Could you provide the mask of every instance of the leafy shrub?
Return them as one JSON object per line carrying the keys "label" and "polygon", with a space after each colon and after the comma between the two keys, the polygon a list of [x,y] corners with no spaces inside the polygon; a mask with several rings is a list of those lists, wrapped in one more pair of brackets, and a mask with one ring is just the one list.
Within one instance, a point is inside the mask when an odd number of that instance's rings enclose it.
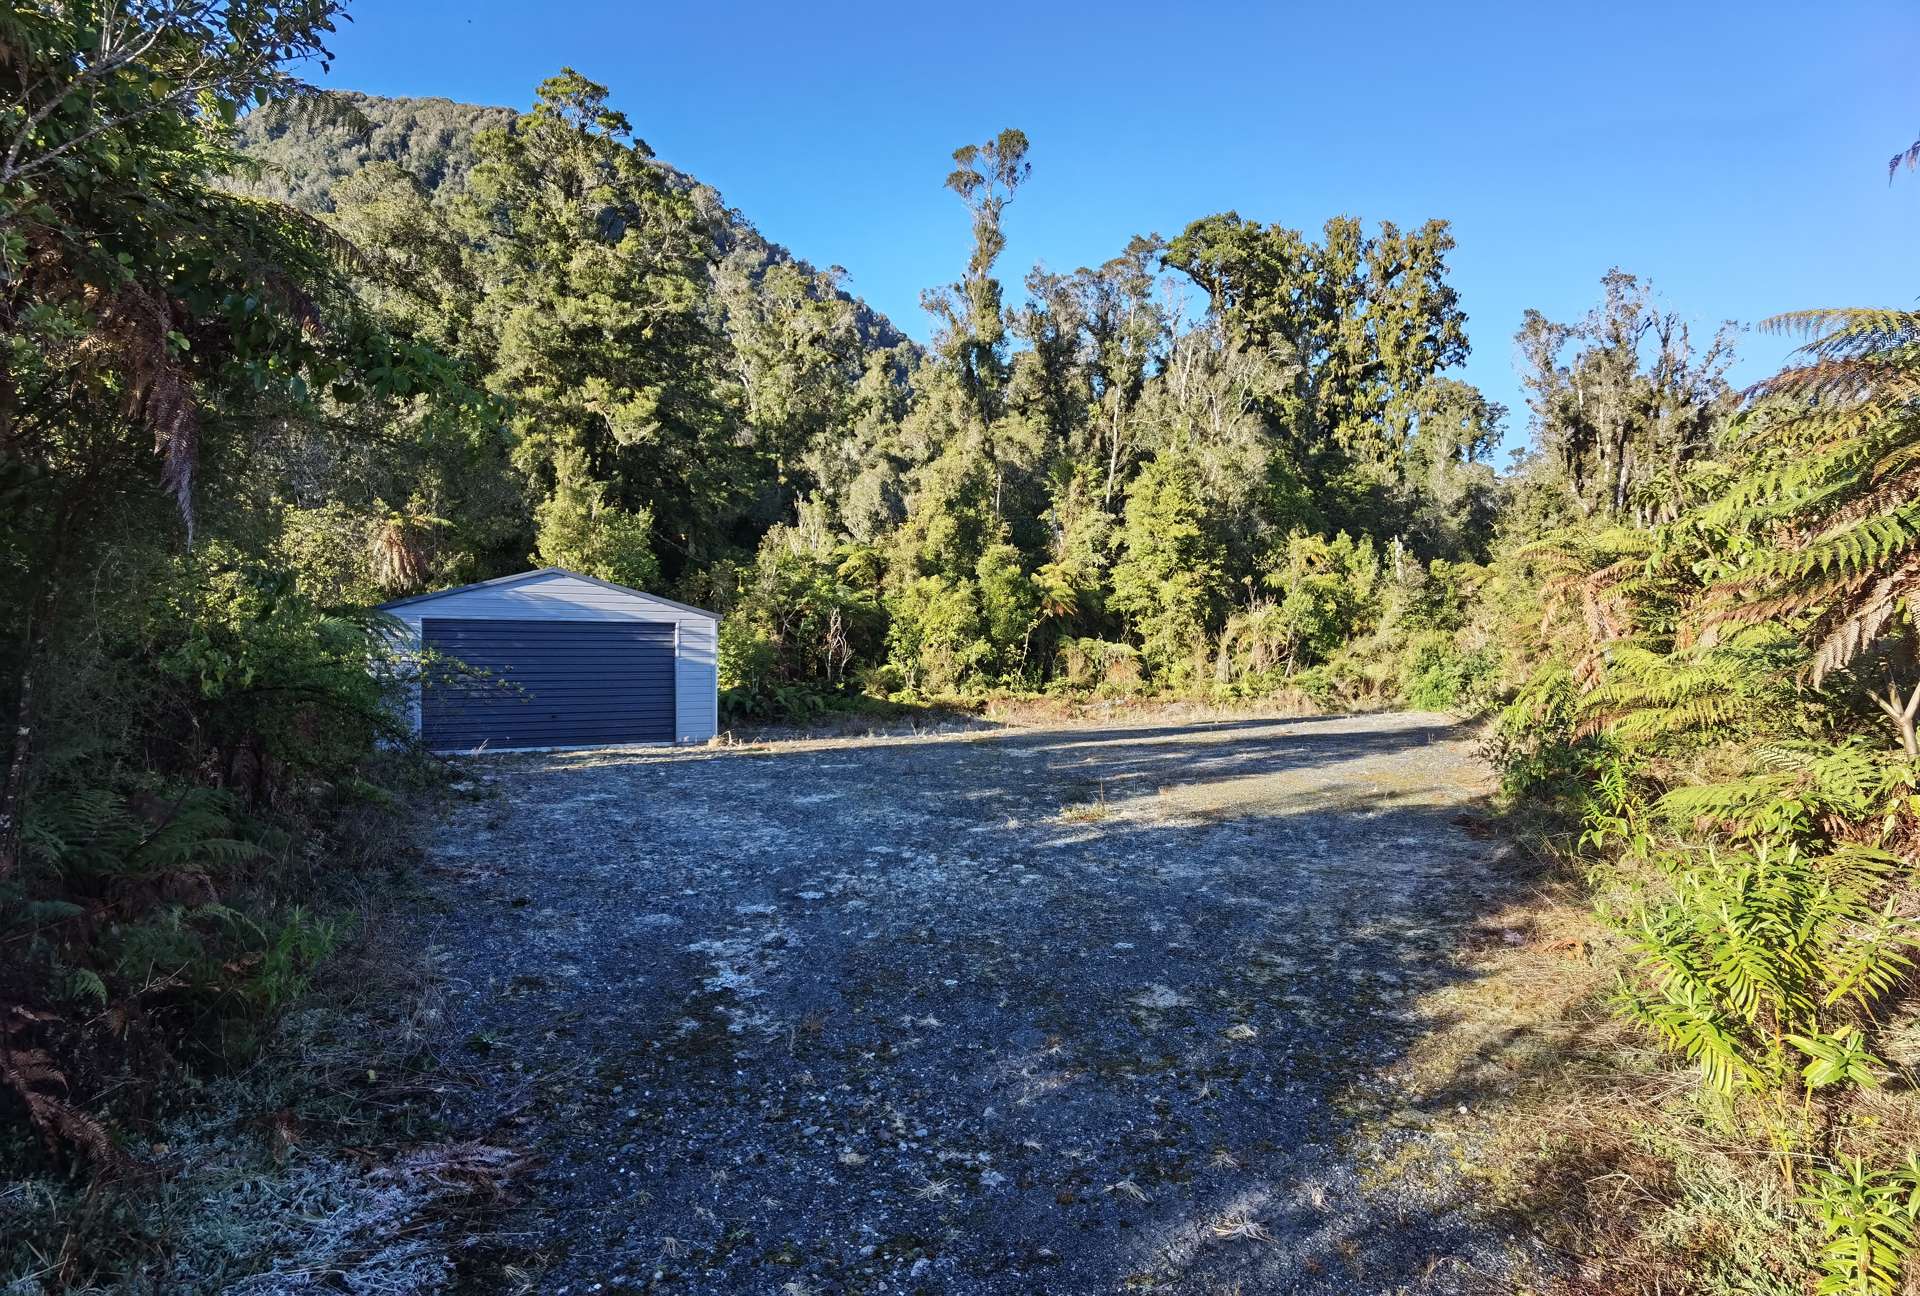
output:
{"label": "leafy shrub", "polygon": [[1401,656],[1399,690],[1407,704],[1426,710],[1448,710],[1477,704],[1487,697],[1497,664],[1487,651],[1463,652],[1458,648],[1453,635],[1442,631],[1427,631],[1415,635]]}
{"label": "leafy shrub", "polygon": [[1869,1169],[1859,1157],[1842,1158],[1832,1166],[1816,1166],[1805,1198],[1818,1217],[1824,1237],[1820,1260],[1824,1275],[1817,1288],[1821,1296],[1887,1296],[1899,1289],[1902,1267],[1912,1250],[1916,1221],[1920,1216],[1920,1161],[1910,1154],[1904,1164],[1892,1170]]}
{"label": "leafy shrub", "polygon": [[401,673],[378,615],[323,610],[301,593],[291,575],[212,542],[151,572],[145,592],[113,603],[93,625],[88,668],[61,682],[49,705],[64,737],[39,763],[21,823],[21,865],[0,880],[0,934],[9,944],[0,990],[27,1015],[10,1020],[5,1048],[41,1061],[0,1071],[52,1144],[82,1146],[95,1160],[116,1156],[104,1112],[89,1106],[96,1094],[120,1093],[137,1103],[166,1068],[224,1068],[248,1059],[338,942],[342,923],[292,900],[309,892],[324,833],[347,803],[365,804],[373,793],[361,776],[378,739],[401,736],[393,687]]}
{"label": "leafy shrub", "polygon": [[1136,692],[1142,681],[1141,652],[1129,644],[1088,637],[1063,639],[1059,648],[1063,680],[1071,688],[1098,689],[1123,694]]}
{"label": "leafy shrub", "polygon": [[653,546],[654,517],[649,508],[626,509],[605,499],[606,490],[602,483],[581,480],[579,465],[566,462],[554,493],[536,509],[537,555],[542,564],[565,568],[641,590],[658,588],[663,576]]}
{"label": "leafy shrub", "polygon": [[722,619],[718,634],[718,684],[723,709],[736,713],[753,714],[764,708],[776,680],[777,647],[762,629],[740,616],[730,615]]}
{"label": "leafy shrub", "polygon": [[375,612],[324,609],[300,593],[292,574],[211,544],[184,565],[177,581],[161,592],[124,650],[149,660],[161,678],[177,686],[158,695],[155,721],[178,745],[173,759],[183,765],[212,761],[223,770],[222,783],[256,802],[285,788],[289,780],[346,778],[379,738],[402,737],[396,688],[406,673],[388,644],[388,623]]}
{"label": "leafy shrub", "polygon": [[1306,665],[1326,660],[1340,645],[1361,637],[1371,629],[1378,612],[1378,593],[1381,571],[1370,537],[1357,540],[1342,532],[1332,537],[1298,533],[1288,538],[1282,564],[1268,573],[1264,581],[1278,596],[1277,617],[1290,662]]}

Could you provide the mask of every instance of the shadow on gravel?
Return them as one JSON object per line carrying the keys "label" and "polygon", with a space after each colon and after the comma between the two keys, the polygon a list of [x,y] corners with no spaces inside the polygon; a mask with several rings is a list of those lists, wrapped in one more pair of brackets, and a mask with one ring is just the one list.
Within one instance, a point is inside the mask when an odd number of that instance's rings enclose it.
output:
{"label": "shadow on gravel", "polygon": [[[1415,1041],[1446,1023],[1421,1012],[1421,999],[1471,974],[1459,952],[1502,937],[1488,922],[1525,886],[1471,810],[1488,785],[1466,735],[1436,716],[1370,716],[1048,731],[696,754],[583,753],[474,762],[497,796],[463,808],[442,834],[445,912],[430,924],[451,978],[443,1064],[469,1079],[448,1118],[465,1132],[512,1135],[547,1158],[536,1194],[507,1227],[525,1238],[475,1290],[506,1286],[505,1263],[533,1268],[543,1291],[1018,1293],[1479,1291],[1510,1289],[1514,1246],[1471,1210],[1461,1185],[1395,1173],[1409,1159],[1431,1160],[1436,1136],[1394,1072]],[[1499,1102],[1491,1077],[1446,1095],[1463,1106]]]}

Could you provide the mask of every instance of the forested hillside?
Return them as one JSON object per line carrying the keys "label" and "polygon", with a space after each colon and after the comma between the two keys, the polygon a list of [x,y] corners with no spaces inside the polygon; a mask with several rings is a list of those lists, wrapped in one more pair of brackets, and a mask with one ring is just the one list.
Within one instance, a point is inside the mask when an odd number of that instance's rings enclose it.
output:
{"label": "forested hillside", "polygon": [[[1009,294],[998,276],[1004,220],[1027,169],[1025,137],[1011,130],[955,157],[957,283],[929,290],[938,354],[923,354],[820,274],[765,241],[711,191],[650,156],[596,86],[570,74],[550,82],[525,120],[443,102],[342,97],[321,109],[268,107],[242,120],[237,139],[262,169],[245,188],[313,205],[356,247],[381,249],[388,266],[367,276],[369,293],[515,401],[511,426],[484,473],[423,466],[403,481],[392,463],[319,505],[336,527],[405,537],[412,584],[341,572],[363,594],[492,575],[537,559],[672,591],[728,612],[728,697],[738,709],[783,711],[862,694],[932,695],[1106,680],[1258,691],[1317,665],[1388,612],[1384,571],[1395,588],[1390,630],[1434,628],[1403,605],[1453,581],[1450,565],[1486,559],[1498,489],[1487,459],[1503,413],[1448,373],[1467,354],[1466,322],[1447,279],[1445,222],[1407,231],[1336,217],[1314,236],[1225,214],[1201,218],[1171,241],[1146,233],[1097,268],[1028,275],[1024,294]],[[650,335],[642,348],[582,317],[600,336],[576,346],[566,321],[588,283],[518,272],[589,253],[619,276],[607,308]],[[608,220],[639,220],[650,263],[609,244]],[[671,341],[656,341],[654,311],[675,315]],[[536,230],[522,218],[543,203],[552,219]],[[1328,697],[1333,683],[1310,673],[1305,686]],[[678,239],[678,264],[657,259]]]}
{"label": "forested hillside", "polygon": [[[467,178],[477,160],[476,139],[484,131],[506,129],[519,117],[517,110],[455,103],[444,99],[389,98],[344,91],[329,94],[324,100],[266,104],[237,121],[235,139],[245,161],[223,182],[239,191],[273,198],[321,214],[336,210],[335,187],[371,164],[390,163],[411,176],[427,195],[448,202],[465,191]],[[724,257],[744,248],[762,265],[796,259],[785,247],[767,241],[744,214],[726,206],[719,193],[661,159],[653,163],[675,188],[685,191],[710,226],[715,252]],[[906,339],[892,323],[857,300],[853,301],[861,336],[873,347],[892,347]]]}
{"label": "forested hillside", "polygon": [[237,188],[319,212],[333,211],[335,186],[371,163],[393,163],[415,178],[427,193],[460,190],[475,162],[474,136],[482,130],[507,128],[519,114],[513,109],[460,104],[444,99],[383,98],[345,91],[316,102],[271,102],[239,119],[235,141],[258,169],[245,169],[229,181]]}
{"label": "forested hillside", "polygon": [[[387,598],[552,563],[720,611],[723,703],[731,720],[1022,696],[1331,708],[1404,705],[1483,717],[1514,823],[1598,903],[1576,951],[1618,989],[1557,1036],[1556,1084],[1585,1105],[1527,1154],[1572,1170],[1535,1209],[1560,1220],[1587,1290],[1893,1292],[1908,1282],[1920,1193],[1913,863],[1920,854],[1920,316],[1899,310],[1810,311],[1773,322],[1806,342],[1793,367],[1748,392],[1729,388],[1732,330],[1707,334],[1627,270],[1605,273],[1586,316],[1469,321],[1459,303],[1445,211],[1407,227],[1360,212],[1196,212],[1069,273],[1004,265],[1005,237],[1047,144],[992,121],[952,155],[952,267],[925,291],[933,340],[922,348],[690,178],[699,159],[656,160],[605,87],[565,70],[538,86],[528,112],[317,93],[289,71],[318,56],[338,6],[275,0],[255,6],[143,9],[98,25],[73,5],[25,4],[0,21],[0,257],[8,347],[0,388],[0,699],[10,719],[0,803],[0,1086],[17,1160],[113,1177],[144,1164],[153,1114],[259,1059],[344,939],[340,879],[359,876],[396,792],[428,777],[407,757],[393,692],[420,664],[396,657],[374,606]],[[103,1206],[68,1234],[59,1265],[7,1236],[9,1265],[102,1285],[167,1248]],[[1505,411],[1458,376],[1471,343],[1518,351],[1529,409]],[[1501,473],[1489,462],[1509,419],[1524,419],[1528,449]],[[1603,1047],[1585,1029],[1607,1009],[1635,1032]],[[21,1209],[64,1221],[73,1201],[48,1188]]]}

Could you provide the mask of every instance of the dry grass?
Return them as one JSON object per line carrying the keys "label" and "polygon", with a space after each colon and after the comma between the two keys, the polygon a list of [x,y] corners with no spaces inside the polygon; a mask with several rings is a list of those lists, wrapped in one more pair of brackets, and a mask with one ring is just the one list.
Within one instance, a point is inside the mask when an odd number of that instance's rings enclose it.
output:
{"label": "dry grass", "polygon": [[510,1185],[534,1165],[534,1159],[518,1149],[472,1141],[427,1146],[407,1152],[388,1165],[373,1171],[374,1180],[427,1184],[450,1193],[493,1199],[501,1197]]}
{"label": "dry grass", "polygon": [[923,1200],[932,1201],[948,1201],[954,1196],[952,1181],[944,1178],[932,1178],[924,1181],[913,1190],[913,1195]]}
{"label": "dry grass", "polygon": [[1209,1233],[1216,1239],[1224,1241],[1248,1241],[1273,1245],[1277,1240],[1265,1226],[1244,1212],[1231,1212],[1215,1220],[1209,1227]]}
{"label": "dry grass", "polygon": [[[1377,1179],[1463,1176],[1483,1210],[1514,1230],[1538,1236],[1560,1255],[1559,1273],[1538,1275],[1537,1289],[1562,1296],[1592,1296],[1604,1292],[1695,1292],[1717,1296],[1796,1296],[1811,1289],[1812,1241],[1763,1146],[1703,1101],[1695,1073],[1680,1067],[1614,1013],[1607,999],[1628,954],[1619,938],[1597,919],[1585,889],[1570,879],[1546,878],[1518,900],[1481,918],[1460,945],[1459,956],[1469,975],[1423,998],[1418,1008],[1428,1026],[1396,1072],[1416,1121],[1442,1135],[1419,1152],[1373,1166]],[[1861,1123],[1891,1122],[1920,1137],[1910,1093],[1864,1095],[1859,1101]]]}

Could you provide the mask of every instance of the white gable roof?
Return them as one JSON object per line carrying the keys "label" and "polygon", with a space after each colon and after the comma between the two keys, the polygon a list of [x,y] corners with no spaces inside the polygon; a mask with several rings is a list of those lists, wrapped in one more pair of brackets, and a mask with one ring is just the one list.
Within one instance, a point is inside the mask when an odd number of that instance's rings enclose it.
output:
{"label": "white gable roof", "polygon": [[551,615],[568,606],[614,610],[614,606],[626,604],[629,616],[644,609],[654,609],[667,620],[690,616],[719,621],[717,613],[557,567],[549,567],[381,603],[380,610],[398,613],[410,622],[439,610],[431,605],[449,599],[466,611],[483,611],[499,616],[527,613]]}

